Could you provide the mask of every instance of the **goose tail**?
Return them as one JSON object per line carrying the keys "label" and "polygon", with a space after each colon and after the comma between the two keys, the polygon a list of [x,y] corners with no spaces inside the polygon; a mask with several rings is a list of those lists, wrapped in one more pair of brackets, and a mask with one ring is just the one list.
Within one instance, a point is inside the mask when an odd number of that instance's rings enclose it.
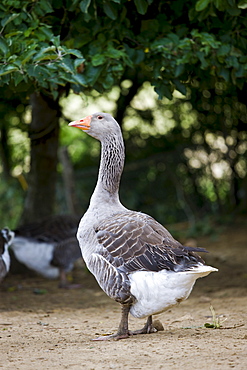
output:
{"label": "goose tail", "polygon": [[199,275],[197,276],[199,277],[203,277],[208,275],[212,272],[217,272],[218,270],[218,269],[211,266],[201,264],[197,264],[199,265],[193,267],[189,270],[186,271],[186,273]]}

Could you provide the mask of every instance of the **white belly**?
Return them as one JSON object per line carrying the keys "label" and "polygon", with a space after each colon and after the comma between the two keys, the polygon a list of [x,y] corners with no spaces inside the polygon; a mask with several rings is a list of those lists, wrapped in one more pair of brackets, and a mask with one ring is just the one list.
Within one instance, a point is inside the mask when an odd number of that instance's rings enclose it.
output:
{"label": "white belly", "polygon": [[14,252],[16,257],[20,262],[24,264],[29,268],[39,273],[45,277],[53,279],[59,277],[59,269],[50,265],[51,259],[52,261],[54,247],[51,244],[42,242],[34,242],[25,238],[21,237],[16,237],[11,247]]}
{"label": "white belly", "polygon": [[188,297],[197,278],[205,276],[211,272],[218,270],[208,266],[201,265],[191,271],[181,272],[176,272],[164,270],[157,272],[138,271],[128,275],[131,283],[131,293],[135,296],[136,301],[131,307],[130,312],[135,318],[140,318],[165,311]]}
{"label": "white belly", "polygon": [[2,255],[2,259],[6,267],[6,271],[8,272],[10,267],[10,256],[7,248]]}

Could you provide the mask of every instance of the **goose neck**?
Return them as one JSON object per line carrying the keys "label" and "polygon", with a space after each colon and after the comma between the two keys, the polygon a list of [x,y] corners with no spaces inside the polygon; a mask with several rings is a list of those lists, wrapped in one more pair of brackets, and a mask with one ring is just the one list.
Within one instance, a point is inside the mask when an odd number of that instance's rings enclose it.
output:
{"label": "goose neck", "polygon": [[101,156],[99,172],[97,186],[97,188],[103,188],[105,192],[109,192],[112,196],[114,194],[118,194],[121,176],[123,169],[125,156],[124,149],[124,145],[122,137],[111,135],[104,140],[101,144]]}

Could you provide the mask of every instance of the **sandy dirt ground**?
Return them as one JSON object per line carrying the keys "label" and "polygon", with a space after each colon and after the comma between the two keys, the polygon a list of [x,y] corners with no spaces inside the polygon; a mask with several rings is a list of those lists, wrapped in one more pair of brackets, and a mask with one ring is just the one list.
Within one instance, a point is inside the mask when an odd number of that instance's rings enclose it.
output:
{"label": "sandy dirt ground", "polygon": [[[82,285],[80,289],[72,290],[59,290],[57,281],[50,281],[35,275],[9,275],[0,286],[0,368],[15,370],[58,369],[85,370],[102,369],[183,369],[187,370],[200,369],[214,370],[221,369],[247,369],[247,220],[241,220],[232,225],[222,228],[221,233],[214,233],[209,237],[198,238],[197,244],[208,249],[211,253],[203,256],[207,263],[219,268],[219,272],[198,280],[194,289],[188,300],[158,316],[165,329],[154,334],[134,336],[125,340],[100,342],[91,341],[99,335],[116,332],[120,317],[120,306],[105,295],[99,288],[93,278],[79,262],[72,274],[73,281]],[[130,317],[130,329],[138,329],[143,326],[144,321]],[[214,323],[221,325],[221,328],[205,328],[204,323]],[[217,316],[213,318],[210,306],[212,306]]]}

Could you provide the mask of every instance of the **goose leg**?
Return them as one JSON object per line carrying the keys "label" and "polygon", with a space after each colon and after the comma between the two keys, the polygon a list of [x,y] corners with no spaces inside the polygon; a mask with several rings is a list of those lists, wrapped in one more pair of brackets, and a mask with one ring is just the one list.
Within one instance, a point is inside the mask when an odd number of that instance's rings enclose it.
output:
{"label": "goose leg", "polygon": [[62,268],[60,268],[59,271],[59,277],[60,281],[59,284],[59,288],[68,289],[76,289],[81,288],[81,285],[79,284],[71,284],[68,282],[65,270]]}
{"label": "goose leg", "polygon": [[130,334],[134,335],[141,334],[148,334],[153,333],[158,331],[158,330],[153,324],[152,317],[150,314],[150,317],[149,315],[146,323],[142,329],[130,332]]}
{"label": "goose leg", "polygon": [[63,270],[65,269],[60,268],[59,271],[59,277],[60,281],[59,284],[59,288],[63,288],[67,287],[68,283],[65,271]]}
{"label": "goose leg", "polygon": [[133,334],[128,330],[128,318],[130,307],[130,305],[122,305],[122,313],[121,320],[119,325],[118,330],[116,334],[108,335],[104,335],[97,338],[93,339],[95,341],[99,341],[115,339],[116,340],[128,338],[128,337]]}
{"label": "goose leg", "polygon": [[116,334],[108,335],[104,335],[92,340],[98,341],[109,340],[113,339],[118,340],[127,338],[130,336],[140,334],[147,334],[154,333],[161,330],[165,330],[164,329],[162,325],[158,320],[154,325],[153,323],[151,314],[148,318],[146,323],[142,329],[134,331],[129,331],[128,326],[128,318],[130,307],[130,305],[122,305],[122,314],[120,323]]}

